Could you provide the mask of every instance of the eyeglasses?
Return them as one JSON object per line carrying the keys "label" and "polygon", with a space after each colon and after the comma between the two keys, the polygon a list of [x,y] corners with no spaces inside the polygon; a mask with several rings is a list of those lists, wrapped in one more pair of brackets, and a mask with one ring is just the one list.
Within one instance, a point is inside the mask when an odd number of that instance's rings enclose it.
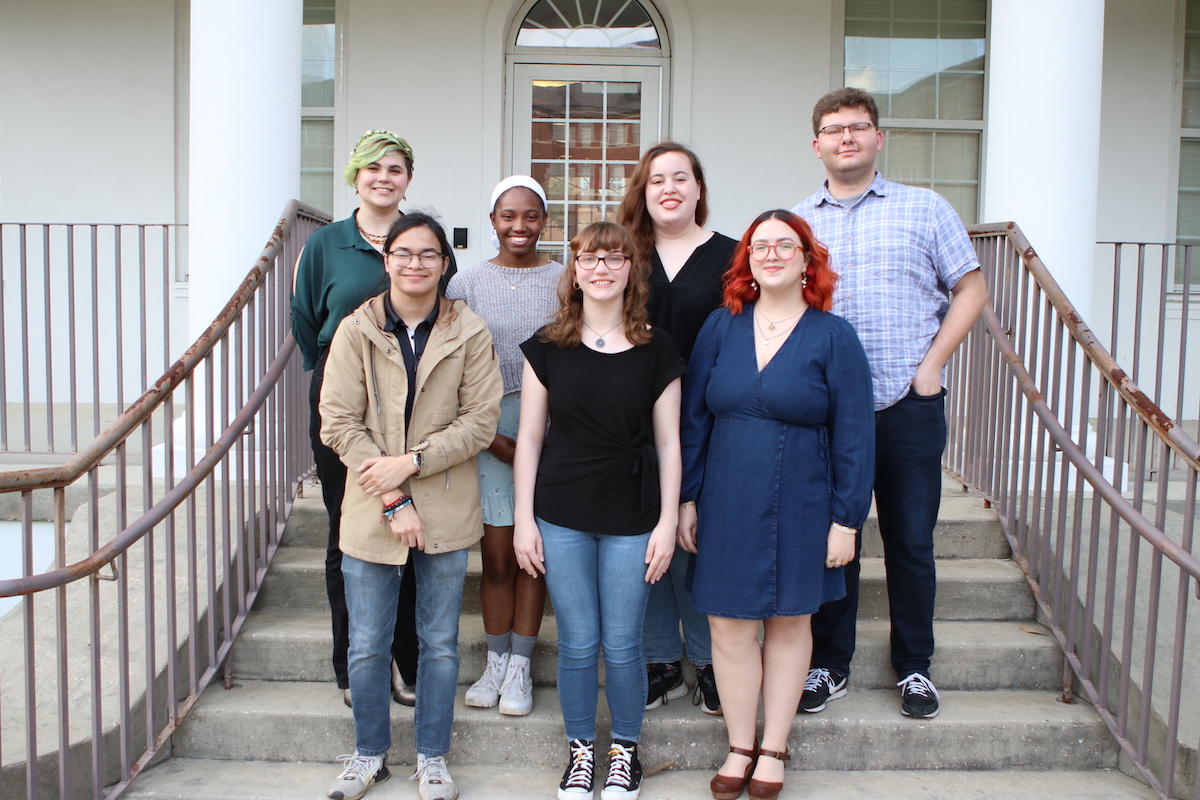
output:
{"label": "eyeglasses", "polygon": [[751,258],[756,261],[763,261],[767,259],[771,250],[774,249],[777,257],[781,260],[786,261],[792,259],[801,248],[796,244],[787,242],[783,242],[774,245],[758,244],[753,245],[748,248]]}
{"label": "eyeglasses", "polygon": [[620,253],[609,253],[602,258],[590,253],[577,256],[574,261],[580,268],[590,271],[595,269],[602,260],[610,270],[619,270],[623,268],[629,260],[628,257]]}
{"label": "eyeglasses", "polygon": [[822,127],[818,131],[819,135],[834,137],[842,137],[844,132],[847,128],[854,137],[867,132],[877,127],[873,123],[863,122],[859,122],[848,125],[830,125]]}
{"label": "eyeglasses", "polygon": [[432,268],[438,266],[444,254],[439,251],[433,250],[428,250],[424,251],[419,254],[414,254],[406,250],[393,250],[386,253],[393,259],[397,266],[406,267],[410,265],[414,257],[418,259],[420,266],[427,268]]}

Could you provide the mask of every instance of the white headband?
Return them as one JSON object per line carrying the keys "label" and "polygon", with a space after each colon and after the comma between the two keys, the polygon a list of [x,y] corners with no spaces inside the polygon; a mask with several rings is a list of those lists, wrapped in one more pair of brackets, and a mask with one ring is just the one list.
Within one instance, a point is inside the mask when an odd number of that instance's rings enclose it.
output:
{"label": "white headband", "polygon": [[544,208],[548,201],[545,192],[541,185],[533,178],[525,175],[513,175],[504,179],[497,184],[491,195],[489,211],[494,211],[497,202],[504,193],[512,188],[523,187],[533,191],[542,200]]}

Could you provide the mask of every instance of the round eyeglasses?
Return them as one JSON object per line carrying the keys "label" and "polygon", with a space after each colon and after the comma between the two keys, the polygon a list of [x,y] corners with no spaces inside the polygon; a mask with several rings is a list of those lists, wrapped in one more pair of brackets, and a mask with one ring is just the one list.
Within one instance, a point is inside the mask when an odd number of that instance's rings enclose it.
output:
{"label": "round eyeglasses", "polygon": [[588,253],[580,255],[575,258],[575,262],[580,268],[590,271],[595,269],[599,265],[600,261],[604,262],[608,269],[613,270],[619,270],[623,268],[629,260],[626,255],[619,253],[609,253],[602,258],[592,254]]}
{"label": "round eyeglasses", "polygon": [[796,244],[788,242],[783,242],[774,245],[758,244],[753,245],[748,248],[751,258],[756,261],[763,261],[767,259],[773,248],[778,259],[785,261],[792,259],[801,248]]}
{"label": "round eyeglasses", "polygon": [[386,253],[393,259],[397,266],[404,267],[408,267],[411,263],[414,257],[418,259],[420,266],[426,268],[432,268],[438,266],[444,254],[439,251],[433,250],[426,250],[417,255],[406,250],[393,250]]}
{"label": "round eyeglasses", "polygon": [[846,130],[849,130],[852,136],[859,136],[877,127],[873,123],[865,122],[860,122],[847,125],[830,125],[822,127],[818,131],[818,135],[833,137],[841,137]]}

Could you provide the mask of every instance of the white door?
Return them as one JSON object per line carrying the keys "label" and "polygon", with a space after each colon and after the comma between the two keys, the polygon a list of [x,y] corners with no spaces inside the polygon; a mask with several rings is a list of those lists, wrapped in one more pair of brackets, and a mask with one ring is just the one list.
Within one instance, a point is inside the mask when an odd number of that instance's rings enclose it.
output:
{"label": "white door", "polygon": [[546,257],[564,261],[569,240],[580,228],[599,220],[613,221],[628,179],[643,149],[664,137],[662,67],[532,64],[514,64],[511,172],[533,175],[547,191],[549,219],[538,249]]}

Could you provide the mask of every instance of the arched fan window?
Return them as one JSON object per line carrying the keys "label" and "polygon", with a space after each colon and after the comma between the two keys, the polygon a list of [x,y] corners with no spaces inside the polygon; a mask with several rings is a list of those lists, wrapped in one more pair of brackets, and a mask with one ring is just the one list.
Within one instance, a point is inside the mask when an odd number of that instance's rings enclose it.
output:
{"label": "arched fan window", "polygon": [[647,10],[636,0],[540,0],[532,6],[521,24],[516,41],[517,47],[662,50],[662,45],[657,27]]}

